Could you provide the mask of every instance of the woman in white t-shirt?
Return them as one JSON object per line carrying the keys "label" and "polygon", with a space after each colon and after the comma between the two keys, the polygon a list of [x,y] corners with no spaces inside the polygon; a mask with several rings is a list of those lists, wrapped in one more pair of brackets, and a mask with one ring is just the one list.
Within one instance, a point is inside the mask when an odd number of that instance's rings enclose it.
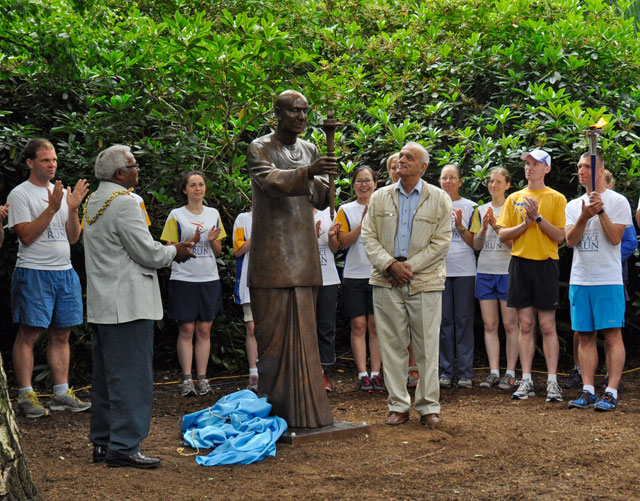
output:
{"label": "woman in white t-shirt", "polygon": [[[495,229],[497,221],[505,201],[505,193],[510,187],[510,173],[504,168],[498,167],[491,170],[488,187],[492,202],[476,208],[470,230],[474,234],[473,247],[479,252],[475,289],[475,296],[479,301],[483,320],[485,345],[491,373],[479,386],[483,388],[497,387],[504,390],[512,390],[516,384],[515,373],[518,356],[518,348],[519,328],[516,308],[507,307],[508,271],[511,255],[511,246],[507,243],[501,242]],[[506,336],[506,348],[507,370],[501,379],[499,370],[500,344],[498,333],[501,313]]]}
{"label": "woman in white t-shirt", "polygon": [[451,197],[453,210],[452,219],[452,238],[446,260],[447,277],[442,297],[442,316],[440,332],[440,361],[441,367],[440,384],[441,388],[451,388],[454,377],[454,370],[456,359],[458,370],[458,388],[468,388],[472,387],[474,339],[473,325],[475,304],[473,295],[476,270],[476,259],[473,247],[473,234],[468,231],[476,203],[460,196],[459,191],[462,181],[458,167],[454,165],[445,165],[441,171],[440,182],[442,189]]}
{"label": "woman in white t-shirt", "polygon": [[333,391],[333,386],[331,380],[325,371],[334,364],[336,359],[335,350],[335,328],[338,291],[340,280],[335,264],[334,254],[339,250],[335,236],[339,230],[339,225],[331,222],[330,208],[320,211],[314,208],[314,219],[316,226],[323,282],[323,287],[319,287],[316,301],[317,333],[320,358],[323,370],[324,386],[326,391]]}
{"label": "woman in white t-shirt", "polygon": [[246,333],[245,340],[245,346],[249,369],[249,380],[247,389],[257,392],[259,377],[257,367],[257,357],[258,351],[254,331],[254,324],[250,301],[250,293],[247,278],[251,243],[252,211],[239,214],[234,223],[233,230],[233,250],[236,261],[236,279],[234,289],[235,302],[242,307]]}
{"label": "woman in white t-shirt", "polygon": [[[191,250],[197,257],[182,263],[173,262],[168,291],[169,299],[168,316],[179,323],[179,332],[177,346],[178,357],[182,372],[182,382],[178,388],[183,397],[191,394],[206,395],[210,390],[206,374],[211,345],[210,337],[212,324],[215,317],[222,309],[222,295],[216,260],[221,252],[221,241],[226,235],[217,210],[204,205],[206,185],[203,173],[196,171],[189,171],[183,177],[180,186],[188,201],[185,206],[172,210],[167,219],[160,239],[170,244],[192,239],[197,231],[201,238]],[[192,380],[192,364],[194,356],[193,334],[196,333],[195,348],[196,382]]]}
{"label": "woman in white t-shirt", "polygon": [[[372,287],[369,283],[372,267],[366,255],[360,233],[362,220],[366,214],[369,201],[377,185],[376,175],[370,167],[364,165],[357,168],[352,175],[357,199],[341,206],[334,221],[341,226],[338,233],[333,239],[335,244],[346,250],[345,265],[343,273],[343,309],[345,316],[350,317],[351,337],[351,346],[357,369],[360,389],[369,393],[386,391],[380,372],[381,368],[381,359],[373,310]],[[369,350],[371,373],[367,373],[367,330],[369,334]]]}

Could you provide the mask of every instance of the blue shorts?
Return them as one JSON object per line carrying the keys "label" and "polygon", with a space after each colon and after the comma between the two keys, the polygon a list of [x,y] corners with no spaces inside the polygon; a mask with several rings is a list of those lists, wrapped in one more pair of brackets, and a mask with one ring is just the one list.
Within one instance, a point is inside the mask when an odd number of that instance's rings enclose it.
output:
{"label": "blue shorts", "polygon": [[569,285],[569,295],[572,330],[580,332],[591,332],[604,329],[624,327],[625,313],[624,285],[609,285],[591,286]]}
{"label": "blue shorts", "polygon": [[475,290],[475,297],[479,300],[488,300],[497,299],[506,300],[507,298],[509,274],[504,275],[494,274],[476,273]]}
{"label": "blue shorts", "polygon": [[38,270],[20,267],[16,267],[13,274],[11,288],[11,298],[13,317],[13,322],[29,326],[45,328],[50,326],[56,328],[65,328],[78,325],[83,323],[83,309],[79,277],[74,269],[62,270]]}

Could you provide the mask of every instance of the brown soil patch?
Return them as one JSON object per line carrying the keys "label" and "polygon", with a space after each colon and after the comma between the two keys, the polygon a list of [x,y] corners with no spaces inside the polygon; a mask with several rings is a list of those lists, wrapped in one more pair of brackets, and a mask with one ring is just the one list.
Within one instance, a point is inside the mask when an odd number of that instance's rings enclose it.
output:
{"label": "brown soil patch", "polygon": [[356,390],[354,373],[337,373],[334,378],[336,389],[330,396],[335,420],[372,423],[372,433],[340,441],[317,442],[299,446],[278,445],[276,457],[252,465],[208,467],[197,466],[193,456],[181,456],[176,450],[182,446],[179,430],[182,415],[210,406],[223,395],[238,389],[245,379],[217,382],[214,396],[183,398],[173,392],[174,386],[157,386],[155,398],[151,435],[142,443],[145,451],[163,458],[163,466],[155,472],[91,464],[91,445],[88,440],[89,414],[54,413],[51,418],[35,421],[19,418],[29,466],[42,497],[47,500],[85,499],[122,500],[291,499],[637,499],[640,493],[637,480],[640,472],[640,395],[638,374],[626,375],[618,409],[612,413],[597,413],[592,410],[568,410],[566,402],[575,392],[565,392],[565,403],[545,404],[543,375],[536,378],[537,397],[524,402],[512,401],[508,392],[478,389],[477,384],[487,374],[477,371],[474,389],[443,391],[442,429],[433,432],[420,425],[414,412],[409,423],[393,428],[382,424],[387,413],[384,395],[365,395]]}

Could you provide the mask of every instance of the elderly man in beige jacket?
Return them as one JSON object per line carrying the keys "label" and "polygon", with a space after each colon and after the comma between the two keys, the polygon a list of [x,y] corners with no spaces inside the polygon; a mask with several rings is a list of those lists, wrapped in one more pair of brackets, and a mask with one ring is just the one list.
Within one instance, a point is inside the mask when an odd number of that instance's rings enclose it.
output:
{"label": "elderly man in beige jacket", "polygon": [[374,309],[387,388],[389,412],[385,425],[398,425],[408,421],[411,402],[406,386],[409,340],[413,342],[420,378],[415,394],[415,409],[421,415],[420,422],[426,426],[437,427],[440,422],[438,371],[439,331],[441,315],[441,296],[446,276],[445,258],[450,244],[452,207],[447,193],[421,179],[428,166],[429,158],[427,150],[417,143],[410,142],[401,149],[398,166],[399,182],[374,192],[362,228],[362,236],[366,253],[373,266],[370,282],[373,286]]}
{"label": "elderly man in beige jacket", "polygon": [[128,146],[115,145],[100,153],[96,159],[95,174],[100,181],[98,189],[88,197],[84,207],[84,239],[87,282],[87,321],[94,324],[93,343],[92,407],[89,438],[94,445],[93,462],[105,462],[110,466],[126,466],[140,468],[154,468],[160,466],[160,459],[147,456],[140,451],[140,442],[147,436],[150,424],[153,392],[152,365],[154,321],[164,317],[156,269],[169,266],[173,260],[180,262],[194,256],[190,250],[200,235],[189,241],[167,246],[153,240],[143,213],[130,191],[138,182],[138,165]]}

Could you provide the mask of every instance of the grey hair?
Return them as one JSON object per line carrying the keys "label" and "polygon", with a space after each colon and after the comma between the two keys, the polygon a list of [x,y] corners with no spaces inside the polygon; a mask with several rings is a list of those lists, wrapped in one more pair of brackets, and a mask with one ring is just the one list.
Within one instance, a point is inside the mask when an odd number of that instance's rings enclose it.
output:
{"label": "grey hair", "polygon": [[428,164],[429,162],[429,154],[426,148],[420,144],[416,142],[409,142],[404,146],[407,147],[416,147],[422,151],[422,162]]}
{"label": "grey hair", "polygon": [[95,162],[95,177],[100,180],[111,180],[115,174],[117,170],[126,168],[127,164],[127,154],[132,155],[130,147],[125,145],[116,144],[99,153]]}

